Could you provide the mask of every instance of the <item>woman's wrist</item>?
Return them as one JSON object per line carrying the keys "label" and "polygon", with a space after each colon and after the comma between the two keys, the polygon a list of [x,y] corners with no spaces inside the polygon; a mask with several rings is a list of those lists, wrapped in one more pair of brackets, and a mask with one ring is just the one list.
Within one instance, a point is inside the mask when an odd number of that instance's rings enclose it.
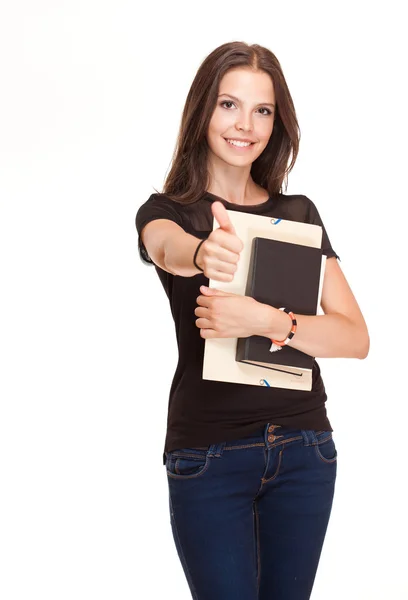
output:
{"label": "woman's wrist", "polygon": [[204,271],[204,266],[201,259],[202,259],[202,249],[203,245],[206,240],[205,239],[199,241],[195,250],[193,261],[195,267],[202,272]]}
{"label": "woman's wrist", "polygon": [[260,303],[262,308],[262,324],[263,322],[262,332],[257,335],[261,335],[270,339],[284,340],[292,329],[292,319],[287,313],[267,304]]}

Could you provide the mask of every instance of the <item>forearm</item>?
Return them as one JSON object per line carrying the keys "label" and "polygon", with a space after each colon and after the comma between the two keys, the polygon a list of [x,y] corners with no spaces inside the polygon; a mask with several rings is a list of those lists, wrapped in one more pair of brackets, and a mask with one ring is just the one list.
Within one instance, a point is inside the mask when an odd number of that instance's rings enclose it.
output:
{"label": "forearm", "polygon": [[[297,329],[295,334],[290,342],[290,346],[314,357],[329,358],[358,358],[362,359],[367,356],[369,348],[369,338],[367,330],[357,327],[349,318],[341,313],[310,316],[296,313]],[[292,324],[290,316],[286,313],[268,305],[260,303],[262,307],[264,328],[260,335],[281,341],[288,335]]]}
{"label": "forearm", "polygon": [[190,277],[202,272],[194,266],[193,261],[194,254],[199,243],[200,243],[200,239],[183,231],[177,236],[172,238],[170,243],[166,245],[164,253],[164,261],[167,269],[171,274],[186,277]]}

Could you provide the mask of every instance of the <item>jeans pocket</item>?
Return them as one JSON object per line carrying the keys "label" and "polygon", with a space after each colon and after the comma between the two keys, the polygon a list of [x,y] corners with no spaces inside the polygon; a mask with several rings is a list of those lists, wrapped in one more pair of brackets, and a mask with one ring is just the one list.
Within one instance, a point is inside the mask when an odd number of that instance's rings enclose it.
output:
{"label": "jeans pocket", "polygon": [[328,463],[333,463],[337,461],[337,452],[334,440],[331,431],[321,431],[316,433],[317,440],[317,444],[315,445],[315,449],[317,457],[323,462]]}
{"label": "jeans pocket", "polygon": [[168,476],[174,479],[187,479],[196,478],[202,475],[208,469],[210,460],[207,449],[189,448],[184,448],[168,452],[166,456],[166,470]]}

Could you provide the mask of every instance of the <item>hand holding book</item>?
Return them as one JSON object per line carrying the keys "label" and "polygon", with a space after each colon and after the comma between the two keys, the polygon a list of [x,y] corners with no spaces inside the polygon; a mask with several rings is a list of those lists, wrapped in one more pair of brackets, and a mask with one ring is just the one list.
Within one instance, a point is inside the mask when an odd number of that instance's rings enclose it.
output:
{"label": "hand holding book", "polygon": [[[286,336],[286,325],[282,325],[282,321],[286,324],[286,318],[279,310],[271,311],[271,307],[250,297],[226,292],[218,289],[201,286],[200,290],[202,294],[197,299],[197,307],[194,312],[197,317],[196,326],[200,328],[200,336],[207,339],[218,338],[244,338],[255,335],[268,337],[269,330],[284,330]],[[276,315],[276,326],[273,320]]]}

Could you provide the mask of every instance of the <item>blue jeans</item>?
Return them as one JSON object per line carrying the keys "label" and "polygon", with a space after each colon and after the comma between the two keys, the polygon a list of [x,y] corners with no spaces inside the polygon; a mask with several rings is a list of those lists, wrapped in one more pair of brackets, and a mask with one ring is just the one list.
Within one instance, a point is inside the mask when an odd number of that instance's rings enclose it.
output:
{"label": "blue jeans", "polygon": [[268,423],[259,433],[231,442],[223,442],[200,448],[184,448],[166,453],[166,466],[169,489],[170,522],[177,551],[194,600],[308,600],[311,593],[331,511],[337,468],[337,453],[331,432],[293,429]]}

